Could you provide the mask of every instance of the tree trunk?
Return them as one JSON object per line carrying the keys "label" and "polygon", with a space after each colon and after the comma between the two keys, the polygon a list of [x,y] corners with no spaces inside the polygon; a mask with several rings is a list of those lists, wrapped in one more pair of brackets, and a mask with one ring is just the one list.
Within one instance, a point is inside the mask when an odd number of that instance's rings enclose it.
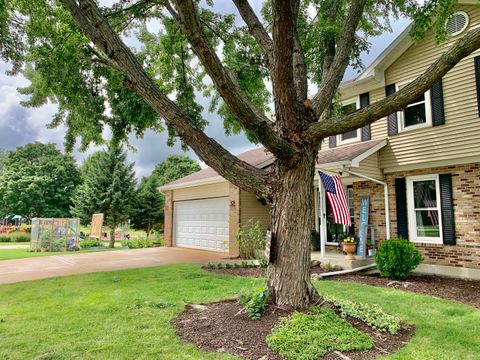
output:
{"label": "tree trunk", "polygon": [[318,294],[311,284],[310,277],[310,235],[313,228],[314,190],[314,176],[316,149],[306,154],[295,168],[283,170],[277,168],[277,179],[272,186],[271,228],[275,239],[275,245],[274,249],[275,259],[269,266],[267,272],[267,283],[271,299],[276,305],[297,308],[304,308],[318,298]]}
{"label": "tree trunk", "polygon": [[110,237],[109,246],[110,248],[114,248],[115,246],[115,227],[112,227],[110,230]]}

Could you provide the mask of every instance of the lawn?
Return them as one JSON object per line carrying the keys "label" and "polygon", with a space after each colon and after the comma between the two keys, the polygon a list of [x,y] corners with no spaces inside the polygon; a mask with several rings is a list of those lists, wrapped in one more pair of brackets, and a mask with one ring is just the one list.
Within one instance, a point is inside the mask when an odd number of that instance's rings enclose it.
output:
{"label": "lawn", "polygon": [[24,248],[18,249],[2,249],[0,245],[0,260],[7,260],[14,259],[27,258],[43,256],[48,256],[70,254],[76,254],[92,252],[105,251],[117,250],[121,250],[122,248],[109,249],[96,250],[92,249],[75,251],[59,252],[31,252]]}
{"label": "lawn", "polygon": [[[176,336],[170,322],[183,308],[186,303],[210,302],[233,297],[236,292],[261,280],[209,273],[192,264],[92,274],[58,278],[0,286],[0,359],[20,359],[31,358],[54,359],[160,359],[235,359],[231,355],[199,352],[194,346],[185,344]],[[431,297],[394,290],[332,281],[315,282],[319,289],[335,296],[378,304],[389,312],[398,314],[403,320],[416,324],[416,333],[410,344],[388,359],[477,359],[480,352],[480,341],[478,337],[480,318],[480,311],[471,307]],[[148,306],[137,308],[146,301],[154,304],[161,303],[161,307]]]}

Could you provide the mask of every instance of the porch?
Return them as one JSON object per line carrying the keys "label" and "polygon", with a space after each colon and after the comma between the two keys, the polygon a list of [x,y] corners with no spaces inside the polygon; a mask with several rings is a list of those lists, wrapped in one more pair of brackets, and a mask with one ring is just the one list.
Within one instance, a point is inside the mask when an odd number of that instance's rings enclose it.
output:
{"label": "porch", "polygon": [[323,257],[320,251],[311,251],[311,260],[317,260],[321,262],[322,266],[330,264],[326,266],[339,267],[344,270],[348,270],[353,269],[374,263],[373,257],[362,258],[357,256],[355,260],[349,260],[345,259],[345,254],[331,250],[326,252]]}

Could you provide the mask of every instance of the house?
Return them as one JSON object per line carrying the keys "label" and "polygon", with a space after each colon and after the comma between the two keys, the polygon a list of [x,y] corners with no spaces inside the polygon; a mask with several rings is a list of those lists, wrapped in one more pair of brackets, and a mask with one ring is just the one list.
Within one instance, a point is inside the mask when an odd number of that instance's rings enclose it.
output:
{"label": "house", "polygon": [[[369,222],[377,240],[402,236],[408,238],[423,253],[425,260],[421,267],[421,271],[480,278],[480,50],[464,59],[430,89],[404,109],[363,128],[329,138],[324,141],[318,156],[316,169],[332,174],[339,174],[345,187],[353,223],[357,234],[361,198],[368,195],[370,201]],[[208,168],[162,187],[166,194],[165,217],[165,240],[168,245],[194,247],[236,253],[235,233],[249,218],[258,218],[266,228],[269,222],[268,207],[251,194],[237,188]],[[446,43],[436,47],[433,32],[420,42],[414,44],[408,35],[409,27],[367,68],[355,79],[341,85],[340,93],[344,110],[349,112],[377,101],[400,89],[418,76],[456,40],[467,31],[480,25],[480,7],[472,1],[459,1],[458,10],[445,24],[450,37]],[[323,189],[316,174],[315,225],[321,236],[323,254],[338,242],[340,235],[348,231],[341,225],[332,224]],[[262,149],[254,149],[238,157],[258,167],[268,166],[273,158]]]}

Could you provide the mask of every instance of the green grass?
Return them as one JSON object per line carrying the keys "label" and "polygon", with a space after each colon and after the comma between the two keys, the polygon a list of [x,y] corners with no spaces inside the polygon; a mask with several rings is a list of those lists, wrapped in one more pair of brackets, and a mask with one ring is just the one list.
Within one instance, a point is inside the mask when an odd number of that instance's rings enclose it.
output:
{"label": "green grass", "polygon": [[270,335],[267,336],[267,344],[278,353],[286,360],[315,360],[329,352],[337,350],[344,352],[358,350],[366,350],[371,349],[374,345],[372,338],[367,334],[355,329],[352,325],[335,314],[333,310],[325,308],[318,308],[309,314],[294,312],[290,318],[282,318],[279,326],[273,329]]}
{"label": "green grass", "polygon": [[31,252],[24,248],[18,249],[2,249],[0,246],[0,260],[8,260],[15,259],[36,257],[47,256],[61,255],[70,254],[76,254],[93,252],[106,251],[118,250],[122,250],[122,248],[108,249],[96,250],[90,249],[77,251],[57,252]]}
{"label": "green grass", "polygon": [[30,244],[30,242],[0,242],[0,247],[3,246],[20,245],[24,245],[29,246]]}
{"label": "green grass", "polygon": [[[175,265],[161,267],[92,274],[58,278],[0,286],[0,360],[23,359],[188,359],[235,359],[231,355],[200,352],[196,347],[182,342],[176,335],[170,322],[184,307],[186,303],[197,303],[210,302],[233,297],[236,292],[250,289],[262,281],[210,273],[202,270],[196,265]],[[377,303],[387,312],[397,314],[404,320],[416,324],[416,333],[411,342],[388,359],[478,359],[480,352],[480,311],[471,307],[427,296],[391,289],[378,288],[357,284],[323,280],[314,284],[321,290],[337,297],[368,303]],[[168,303],[174,305],[164,307],[146,306],[138,308],[132,305],[146,302],[150,304]]]}

